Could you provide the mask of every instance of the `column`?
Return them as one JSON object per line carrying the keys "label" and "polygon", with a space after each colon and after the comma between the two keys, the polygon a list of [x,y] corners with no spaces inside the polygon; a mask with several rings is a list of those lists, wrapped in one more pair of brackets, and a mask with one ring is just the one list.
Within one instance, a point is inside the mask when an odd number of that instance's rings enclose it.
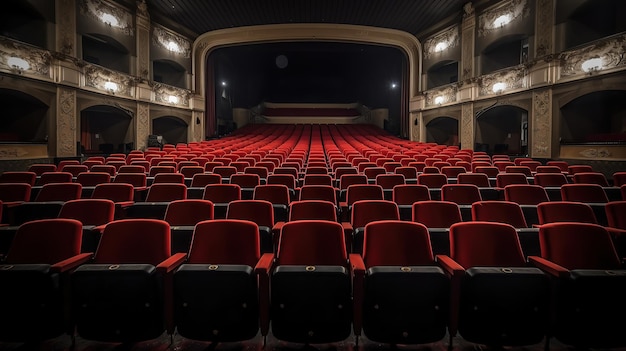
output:
{"label": "column", "polygon": [[532,119],[530,122],[529,153],[532,158],[552,158],[552,148],[552,92],[549,88],[544,90],[537,90],[532,92]]}
{"label": "column", "polygon": [[63,88],[57,88],[56,131],[56,157],[72,157],[77,155],[76,145],[77,139],[77,133],[76,131],[78,123],[76,102],[77,98],[76,90]]}
{"label": "column", "polygon": [[148,137],[150,133],[150,104],[145,102],[137,102],[137,112],[135,120],[136,139],[135,141],[136,149],[141,150],[145,149],[147,147],[147,143]]}
{"label": "column", "polygon": [[461,106],[461,112],[460,131],[460,142],[461,148],[466,149],[474,149],[474,130],[475,126],[474,109],[473,103],[463,103]]}

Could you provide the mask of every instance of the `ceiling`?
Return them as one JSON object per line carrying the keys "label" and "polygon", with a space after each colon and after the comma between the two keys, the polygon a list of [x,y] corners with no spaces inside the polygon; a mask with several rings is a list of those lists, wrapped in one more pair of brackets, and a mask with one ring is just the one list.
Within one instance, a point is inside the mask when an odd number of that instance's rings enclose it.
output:
{"label": "ceiling", "polygon": [[[360,25],[388,28],[404,31],[417,36],[443,21],[454,21],[461,17],[463,5],[469,0],[146,0],[149,12],[154,19],[178,23],[188,29],[192,35],[197,35],[210,31],[235,27],[270,24],[291,23],[330,23]],[[120,0],[120,2],[129,2],[129,0]]]}

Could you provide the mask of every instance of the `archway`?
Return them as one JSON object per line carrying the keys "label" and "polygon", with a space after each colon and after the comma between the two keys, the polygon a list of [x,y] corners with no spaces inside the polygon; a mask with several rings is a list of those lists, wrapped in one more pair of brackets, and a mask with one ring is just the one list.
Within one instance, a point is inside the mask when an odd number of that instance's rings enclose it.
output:
{"label": "archway", "polygon": [[111,37],[95,33],[88,34],[86,33],[82,35],[82,41],[83,59],[88,62],[95,64],[118,71],[126,73],[130,73],[130,54],[128,49],[122,44]]}
{"label": "archway", "polygon": [[3,111],[0,120],[0,142],[47,142],[48,136],[48,130],[47,117],[49,106],[38,99],[30,95],[17,90],[5,89],[0,89],[0,105]]}
{"label": "archway", "polygon": [[517,106],[505,105],[500,105],[483,110],[477,113],[475,140],[475,151],[483,151],[493,154],[527,155],[528,125],[528,111]]}
{"label": "archway", "polygon": [[81,135],[80,140],[82,154],[109,154],[115,152],[128,152],[134,148],[133,142],[134,138],[132,126],[132,116],[126,111],[113,106],[103,105],[96,105],[82,110],[80,115],[81,121]]}
{"label": "archway", "polygon": [[426,124],[426,142],[433,142],[442,145],[459,145],[458,128],[458,120],[451,117],[441,116],[443,117],[437,117]]}
{"label": "archway", "polygon": [[153,77],[154,81],[164,83],[169,85],[178,87],[183,88],[187,88],[186,73],[185,68],[176,62],[171,60],[153,60]]}
{"label": "archway", "polygon": [[611,142],[626,142],[626,98],[626,90],[607,90],[594,92],[584,95],[572,100],[560,108],[560,137],[561,143]]}
{"label": "archway", "polygon": [[181,143],[188,143],[188,124],[183,120],[174,116],[163,116],[152,120],[152,134],[163,136],[163,143],[168,143],[172,144]]}

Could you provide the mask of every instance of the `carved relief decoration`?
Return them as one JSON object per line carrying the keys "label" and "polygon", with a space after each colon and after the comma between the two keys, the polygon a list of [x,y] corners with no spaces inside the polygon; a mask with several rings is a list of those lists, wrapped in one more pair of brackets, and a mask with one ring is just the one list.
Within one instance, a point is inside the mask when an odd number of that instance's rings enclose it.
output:
{"label": "carved relief decoration", "polygon": [[587,60],[597,58],[601,60],[603,66],[598,70],[604,70],[626,65],[625,52],[626,54],[626,34],[622,34],[597,41],[588,46],[575,50],[564,52],[559,56],[562,62],[561,71],[561,77],[589,74],[585,72],[582,66]]}
{"label": "carved relief decoration", "polygon": [[147,30],[138,28],[137,35],[138,64],[138,73],[140,78],[145,79],[149,79],[149,33]]}
{"label": "carved relief decoration", "polygon": [[[528,87],[527,76],[525,67],[517,67],[509,70],[501,71],[495,73],[482,76],[478,79],[479,87],[479,95],[483,96],[492,95],[496,95],[511,90],[515,90]],[[503,91],[494,91],[494,84],[504,83]]]}
{"label": "carved relief decoration", "polygon": [[544,90],[542,91],[534,91],[532,97],[533,101],[532,122],[532,136],[531,157],[551,157],[551,146],[552,124],[552,95],[550,90]]}
{"label": "carved relief decoration", "polygon": [[107,24],[111,27],[116,29],[128,36],[134,36],[133,16],[128,12],[118,7],[99,0],[81,0],[80,5],[80,11],[82,15],[85,15]]}
{"label": "carved relief decoration", "polygon": [[190,99],[191,91],[171,86],[159,83],[154,83],[153,90],[155,94],[155,99],[157,102],[175,106],[181,106],[188,107]]}
{"label": "carved relief decoration", "polygon": [[552,41],[554,11],[553,4],[554,0],[537,0],[536,11],[536,18],[537,16],[536,25],[537,29],[535,30],[536,44],[536,53],[535,57],[541,57],[552,53],[553,48]]}
{"label": "carved relief decoration", "polygon": [[143,103],[139,102],[137,105],[137,124],[136,128],[137,132],[137,149],[144,149],[147,145],[147,140],[150,133],[150,124],[149,126],[150,118],[150,105],[147,103]]}
{"label": "carved relief decoration", "polygon": [[58,109],[56,125],[57,127],[57,156],[74,156],[76,152],[75,150],[76,140],[76,126],[77,122],[76,111],[76,92],[73,90],[59,89],[58,100]]}
{"label": "carved relief decoration", "polygon": [[474,109],[472,103],[466,103],[461,105],[461,137],[460,141],[463,148],[473,148],[474,142]]}
{"label": "carved relief decoration", "polygon": [[58,22],[56,27],[58,32],[57,39],[57,50],[62,53],[69,56],[74,56],[74,46],[76,34],[76,19],[74,2],[71,0],[57,0],[57,8],[61,8],[65,10],[57,12],[57,20]]}
{"label": "carved relief decoration", "polygon": [[48,51],[42,50],[32,46],[16,42],[4,37],[0,37],[0,69],[9,71],[15,74],[32,74],[50,78],[51,71],[50,69],[52,57]]}
{"label": "carved relief decoration", "polygon": [[[459,30],[459,26],[453,26],[433,36],[425,41],[424,46],[424,59],[430,59],[434,55],[435,55],[439,52],[453,48],[459,45],[460,39]],[[442,50],[437,47],[442,42],[446,47]]]}
{"label": "carved relief decoration", "polygon": [[584,157],[596,159],[597,158],[606,158],[612,156],[611,152],[608,149],[604,148],[591,148],[580,151],[579,154]]}
{"label": "carved relief decoration", "polygon": [[483,37],[487,35],[502,27],[496,23],[496,20],[502,16],[509,16],[511,22],[530,16],[530,8],[528,5],[527,0],[510,0],[512,1],[504,2],[499,6],[480,15],[478,23],[478,36]]}
{"label": "carved relief decoration", "polygon": [[461,56],[462,66],[462,70],[461,74],[462,80],[467,80],[473,78],[474,50],[474,28],[463,29],[462,38],[462,51]]}
{"label": "carved relief decoration", "polygon": [[[186,58],[191,58],[191,45],[190,41],[185,38],[163,28],[155,25],[153,28],[153,41],[154,45],[159,46],[168,50],[175,54],[179,55]],[[177,47],[177,50],[172,50],[172,46]]]}
{"label": "carved relief decoration", "polygon": [[452,84],[438,89],[433,89],[425,92],[425,102],[427,107],[431,107],[449,103],[456,102],[458,89],[456,84]]}
{"label": "carved relief decoration", "polygon": [[[128,97],[132,96],[132,88],[135,86],[132,77],[99,66],[91,65],[87,65],[85,68],[85,86],[90,87],[117,95],[128,96]],[[117,90],[112,91],[104,85],[109,82],[115,83],[117,86]]]}

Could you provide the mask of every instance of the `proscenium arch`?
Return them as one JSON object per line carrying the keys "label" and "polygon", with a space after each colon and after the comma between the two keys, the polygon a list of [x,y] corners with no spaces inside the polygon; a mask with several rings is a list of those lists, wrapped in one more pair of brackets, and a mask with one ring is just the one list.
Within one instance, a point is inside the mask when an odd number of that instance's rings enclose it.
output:
{"label": "proscenium arch", "polygon": [[[199,36],[194,43],[193,66],[194,83],[192,89],[203,99],[205,98],[207,81],[206,60],[210,52],[219,47],[240,44],[248,44],[269,42],[310,41],[343,42],[362,43],[374,45],[382,45],[395,47],[401,50],[406,56],[408,64],[408,89],[403,107],[409,108],[410,101],[416,97],[421,89],[420,83],[421,71],[421,58],[422,46],[415,36],[409,33],[397,30],[375,27],[341,24],[301,23],[303,24],[281,24],[240,27],[208,32]],[[406,110],[406,116],[410,117],[410,111]],[[405,128],[409,130],[408,124]],[[206,129],[201,125],[202,130]]]}

